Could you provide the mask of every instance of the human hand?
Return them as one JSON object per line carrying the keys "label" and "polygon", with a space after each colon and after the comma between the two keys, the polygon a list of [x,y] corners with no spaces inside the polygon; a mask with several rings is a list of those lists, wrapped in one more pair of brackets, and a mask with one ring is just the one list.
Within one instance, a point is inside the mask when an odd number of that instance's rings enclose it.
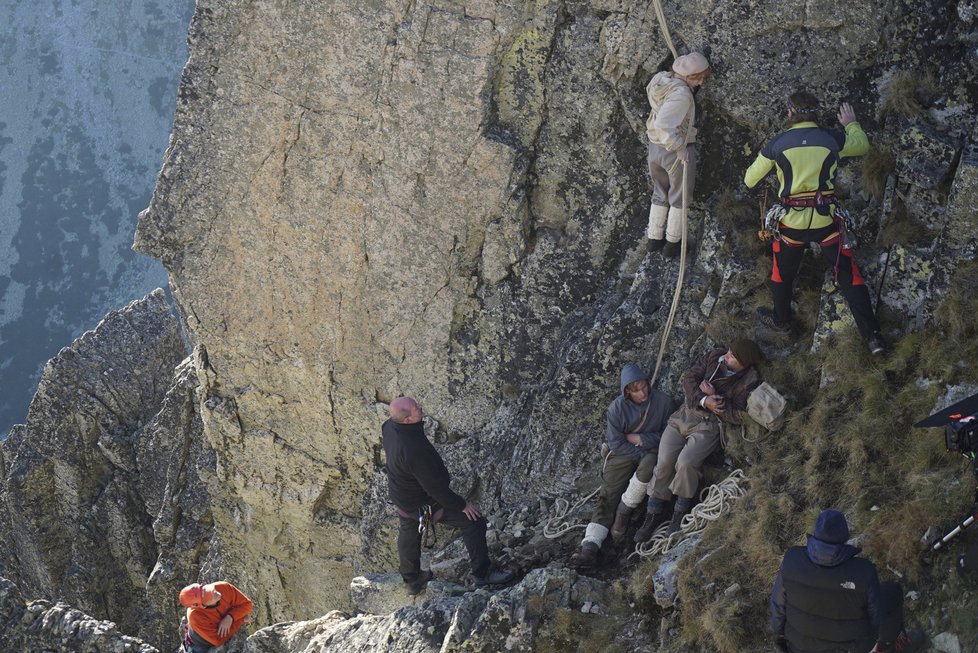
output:
{"label": "human hand", "polygon": [[462,511],[468,519],[473,521],[478,519],[482,516],[480,511],[478,507],[474,504],[468,501]]}
{"label": "human hand", "polygon": [[699,386],[700,391],[709,396],[715,394],[715,390],[711,383],[706,380],[702,380]]}
{"label": "human hand", "polygon": [[722,396],[714,394],[706,398],[703,405],[712,413],[718,415],[722,414],[725,406],[725,400]]}
{"label": "human hand", "polygon": [[683,148],[677,156],[684,165],[688,164],[689,160],[689,152],[688,148]]}
{"label": "human hand", "polygon": [[243,624],[247,625],[253,623],[253,615],[249,613],[249,614],[245,616],[243,620]]}
{"label": "human hand", "polygon": [[839,110],[838,117],[839,122],[844,126],[846,126],[850,123],[856,121],[856,114],[850,103],[842,103]]}
{"label": "human hand", "polygon": [[626,440],[631,444],[635,446],[641,446],[641,439],[639,435],[635,433],[630,433],[626,435]]}
{"label": "human hand", "polygon": [[229,614],[223,617],[219,623],[217,630],[219,637],[223,638],[227,635],[230,630],[231,626],[233,622],[233,617]]}

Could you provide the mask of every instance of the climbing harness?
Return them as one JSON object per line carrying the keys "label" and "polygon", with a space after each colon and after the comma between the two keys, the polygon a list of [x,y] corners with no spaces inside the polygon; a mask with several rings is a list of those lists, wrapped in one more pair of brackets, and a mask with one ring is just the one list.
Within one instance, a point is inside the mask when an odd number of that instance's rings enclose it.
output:
{"label": "climbing harness", "polygon": [[437,541],[435,530],[435,525],[432,516],[432,510],[430,505],[422,505],[418,511],[418,523],[419,521],[418,531],[422,538],[422,545],[426,548],[432,548]]}
{"label": "climbing harness", "polygon": [[636,555],[643,558],[666,553],[682,542],[699,533],[703,532],[710,523],[717,520],[731,509],[732,503],[746,494],[746,489],[741,486],[749,480],[741,469],[735,469],[726,479],[704,490],[706,496],[682,519],[680,531],[667,536],[669,521],[662,525],[648,542],[638,544],[629,558]]}

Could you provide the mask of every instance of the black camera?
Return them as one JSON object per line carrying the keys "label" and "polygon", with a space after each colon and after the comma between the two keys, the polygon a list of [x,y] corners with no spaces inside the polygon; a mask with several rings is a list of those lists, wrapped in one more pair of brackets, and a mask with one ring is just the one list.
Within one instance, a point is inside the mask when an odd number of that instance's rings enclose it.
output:
{"label": "black camera", "polygon": [[978,416],[974,415],[967,416],[969,417],[964,417],[945,426],[945,437],[947,450],[965,455],[969,453],[978,451]]}
{"label": "black camera", "polygon": [[937,427],[944,426],[946,447],[949,452],[959,453],[970,458],[974,458],[974,454],[978,451],[978,393],[951,405],[914,424],[914,427]]}
{"label": "black camera", "polygon": [[[978,403],[978,393],[952,405],[916,423],[913,427],[944,427],[946,446],[949,452],[959,453],[971,461],[974,475],[978,480]],[[978,520],[978,487],[976,487],[975,504],[971,514],[962,520],[942,537],[931,544],[930,549],[937,552],[955,537]],[[972,550],[958,559],[958,568],[961,573],[970,575],[977,574],[978,561],[974,558],[978,554],[972,544]]]}

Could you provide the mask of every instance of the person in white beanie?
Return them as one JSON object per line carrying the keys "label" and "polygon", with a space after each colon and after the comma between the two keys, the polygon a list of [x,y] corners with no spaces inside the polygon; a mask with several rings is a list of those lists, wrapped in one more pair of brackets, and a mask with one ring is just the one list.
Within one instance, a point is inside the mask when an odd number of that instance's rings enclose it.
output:
{"label": "person in white beanie", "polygon": [[648,83],[646,90],[651,110],[646,123],[648,142],[647,158],[652,187],[652,196],[647,233],[649,253],[662,250],[664,256],[673,257],[679,253],[682,232],[683,188],[683,168],[686,168],[686,199],[692,196],[697,160],[695,145],[696,130],[694,126],[695,110],[693,90],[701,86],[711,75],[709,61],[697,51],[675,58],[671,71],[658,72]]}

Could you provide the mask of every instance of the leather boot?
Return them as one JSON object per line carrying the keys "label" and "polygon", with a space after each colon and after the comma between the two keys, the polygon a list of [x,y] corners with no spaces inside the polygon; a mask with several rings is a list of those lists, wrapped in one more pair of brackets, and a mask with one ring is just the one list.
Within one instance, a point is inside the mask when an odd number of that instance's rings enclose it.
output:
{"label": "leather boot", "polygon": [[599,550],[598,546],[591,542],[587,541],[582,543],[580,551],[573,555],[571,561],[575,567],[584,568],[594,567],[597,563],[598,554]]}
{"label": "leather boot", "polygon": [[653,239],[649,238],[651,239],[647,239],[647,252],[651,254],[662,250],[666,242],[664,238],[658,239]]}
{"label": "leather boot", "polygon": [[667,518],[664,505],[659,506],[654,506],[658,509],[649,512],[641,526],[635,534],[634,539],[635,543],[642,543],[650,540],[657,529],[665,522]]}
{"label": "leather boot", "polygon": [[610,531],[612,538],[616,541],[620,540],[624,535],[628,527],[633,510],[633,508],[626,505],[622,502],[620,502],[617,509],[615,519]]}
{"label": "leather boot", "polygon": [[671,535],[681,530],[681,523],[683,518],[688,514],[688,510],[681,510],[677,506],[673,513],[667,533],[667,535]]}

